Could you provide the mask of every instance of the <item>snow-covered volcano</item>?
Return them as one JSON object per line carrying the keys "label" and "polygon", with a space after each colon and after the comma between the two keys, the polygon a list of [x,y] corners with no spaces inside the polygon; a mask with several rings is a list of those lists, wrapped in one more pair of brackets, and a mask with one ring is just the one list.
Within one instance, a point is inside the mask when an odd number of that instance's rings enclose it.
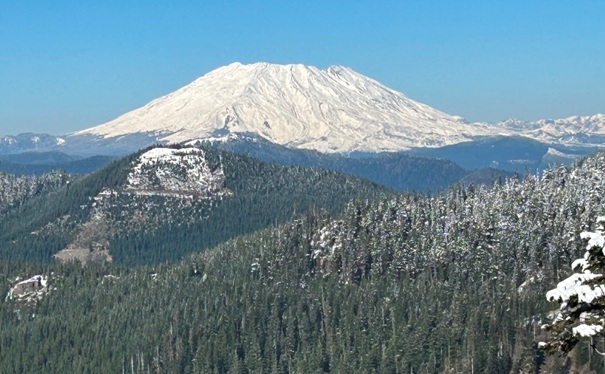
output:
{"label": "snow-covered volcano", "polygon": [[77,138],[88,134],[108,140],[127,136],[150,136],[155,140],[174,143],[192,139],[222,137],[230,133],[255,133],[274,143],[299,148],[314,149],[323,152],[377,151],[393,151],[419,147],[446,145],[468,140],[475,136],[494,134],[495,128],[481,124],[471,124],[458,117],[452,116],[410,99],[404,95],[346,67],[332,66],[325,69],[302,65],[279,65],[264,63],[248,64],[234,63],[209,72],[186,86],[104,124],[71,134],[68,138]]}

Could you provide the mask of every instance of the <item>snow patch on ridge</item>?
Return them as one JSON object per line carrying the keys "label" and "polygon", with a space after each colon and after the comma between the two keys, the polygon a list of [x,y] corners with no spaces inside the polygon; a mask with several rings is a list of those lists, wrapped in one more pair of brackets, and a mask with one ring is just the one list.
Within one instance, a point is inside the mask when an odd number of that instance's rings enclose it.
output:
{"label": "snow patch on ridge", "polygon": [[223,185],[225,176],[221,165],[212,170],[203,150],[196,148],[183,148],[179,149],[169,148],[154,148],[142,154],[138,159],[128,176],[125,190],[144,195],[194,195],[200,197],[215,197],[232,194]]}

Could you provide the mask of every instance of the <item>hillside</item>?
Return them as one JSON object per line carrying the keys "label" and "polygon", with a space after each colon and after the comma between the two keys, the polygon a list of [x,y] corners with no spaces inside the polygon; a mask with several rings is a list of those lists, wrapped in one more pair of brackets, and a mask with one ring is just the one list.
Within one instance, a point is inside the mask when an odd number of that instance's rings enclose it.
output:
{"label": "hillside", "polygon": [[361,179],[321,169],[282,166],[264,163],[250,158],[208,148],[186,148],[174,147],[147,149],[114,162],[95,172],[77,179],[68,185],[48,195],[30,199],[0,221],[0,257],[48,261],[55,255],[62,260],[77,259],[86,262],[96,260],[111,260],[121,263],[152,263],[178,259],[189,252],[217,244],[229,238],[283,222],[310,209],[315,209],[338,213],[350,199],[367,199],[393,194],[390,190]]}
{"label": "hillside", "polygon": [[[0,362],[4,371],[75,370],[127,371],[208,372],[468,372],[505,373],[536,372],[561,373],[598,370],[601,360],[590,360],[585,345],[579,345],[569,358],[541,355],[535,340],[545,338],[539,328],[555,305],[548,305],[543,294],[569,272],[569,265],[586,247],[578,233],[591,228],[597,215],[602,213],[601,198],[605,192],[605,155],[599,154],[570,169],[561,168],[488,188],[457,188],[444,195],[429,197],[403,195],[378,202],[350,204],[339,219],[312,210],[299,220],[237,238],[175,264],[135,268],[96,266],[86,268],[51,265],[3,265],[9,281],[19,272],[48,275],[49,286],[58,288],[33,306],[19,309],[29,317],[19,319],[11,303],[0,304],[1,342],[13,342],[0,352]],[[43,347],[28,343],[35,339],[57,342]]]}
{"label": "hillside", "polygon": [[64,186],[70,182],[72,178],[62,172],[52,172],[38,176],[16,175],[7,173],[0,171],[0,217],[4,216],[8,212],[15,209],[24,204],[29,200],[37,196],[46,195]]}
{"label": "hillside", "polygon": [[253,157],[262,161],[288,165],[318,167],[342,172],[364,178],[398,191],[435,192],[446,189],[468,175],[470,172],[453,163],[446,160],[391,152],[372,154],[365,154],[359,157],[351,155],[325,154],[316,151],[288,148],[268,141],[253,134],[234,134],[226,138],[212,141],[200,140],[189,141],[184,144],[208,144],[217,148]]}

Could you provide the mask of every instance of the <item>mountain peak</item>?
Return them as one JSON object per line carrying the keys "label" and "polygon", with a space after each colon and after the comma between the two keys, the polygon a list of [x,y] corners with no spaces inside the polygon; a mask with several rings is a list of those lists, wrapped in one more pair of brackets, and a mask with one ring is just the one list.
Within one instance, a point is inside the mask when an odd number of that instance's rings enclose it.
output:
{"label": "mountain peak", "polygon": [[75,133],[70,136],[92,135],[108,138],[116,138],[134,134],[146,134],[152,136],[154,141],[176,142],[235,133],[254,133],[277,144],[328,152],[375,151],[396,151],[422,146],[438,146],[467,140],[472,136],[488,134],[487,126],[479,124],[470,124],[459,117],[452,116],[410,99],[401,93],[387,87],[345,66],[333,65],[325,69],[299,64],[280,65],[263,62],[248,64],[236,62],[211,71],[186,86],[102,125]]}

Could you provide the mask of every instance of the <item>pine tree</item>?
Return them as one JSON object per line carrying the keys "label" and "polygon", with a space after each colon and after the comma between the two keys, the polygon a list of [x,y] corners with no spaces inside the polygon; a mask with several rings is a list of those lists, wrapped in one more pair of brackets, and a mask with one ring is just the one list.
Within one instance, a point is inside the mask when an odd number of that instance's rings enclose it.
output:
{"label": "pine tree", "polygon": [[538,347],[547,353],[561,352],[566,353],[570,352],[582,338],[589,338],[591,342],[591,348],[596,352],[601,353],[592,342],[594,336],[603,336],[605,323],[605,274],[605,239],[603,235],[605,228],[605,217],[597,217],[597,229],[593,232],[582,232],[581,238],[588,241],[584,257],[573,262],[572,269],[580,269],[581,273],[575,273],[558,284],[556,289],[551,290],[546,294],[547,300],[561,303],[559,311],[551,324],[544,325],[543,329],[551,332],[553,336],[548,342],[540,342]]}

